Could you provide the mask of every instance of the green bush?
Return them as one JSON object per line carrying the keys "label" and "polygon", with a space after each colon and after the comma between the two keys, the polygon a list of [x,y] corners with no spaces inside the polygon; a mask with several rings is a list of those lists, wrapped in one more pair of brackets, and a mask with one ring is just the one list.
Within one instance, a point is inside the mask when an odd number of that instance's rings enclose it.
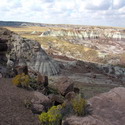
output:
{"label": "green bush", "polygon": [[48,113],[44,112],[40,115],[39,114],[39,119],[42,125],[50,125],[48,124],[49,122]]}
{"label": "green bush", "polygon": [[29,86],[30,78],[29,76],[24,74],[24,73],[20,74],[19,74],[15,76],[12,80],[12,83],[17,86],[28,87]]}
{"label": "green bush", "polygon": [[80,95],[76,96],[71,102],[73,107],[74,112],[79,116],[85,115],[85,110],[87,103],[85,99],[80,96],[82,95]]}
{"label": "green bush", "polygon": [[62,107],[63,106],[59,105],[57,106],[53,106],[49,109],[47,113],[43,112],[40,116],[39,114],[39,119],[42,125],[59,125],[61,121],[62,117],[61,111]]}

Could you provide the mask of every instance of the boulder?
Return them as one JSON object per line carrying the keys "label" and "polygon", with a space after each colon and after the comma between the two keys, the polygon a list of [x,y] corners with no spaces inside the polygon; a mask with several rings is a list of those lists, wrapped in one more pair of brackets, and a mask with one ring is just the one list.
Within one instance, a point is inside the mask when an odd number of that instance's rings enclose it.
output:
{"label": "boulder", "polygon": [[31,108],[32,112],[35,114],[39,114],[43,112],[44,112],[44,106],[40,104],[33,104]]}
{"label": "boulder", "polygon": [[62,94],[64,96],[68,93],[74,90],[74,86],[73,82],[68,78],[64,77],[60,79],[59,79],[57,83],[56,82],[56,86],[60,94]]}
{"label": "boulder", "polygon": [[125,121],[125,103],[125,88],[121,87],[117,87],[119,88],[115,88],[110,91],[106,93],[101,94],[90,99],[88,101],[91,105],[93,110],[92,113],[92,115],[84,117],[80,117],[74,116],[67,118],[66,121],[64,121],[63,125],[124,125]]}
{"label": "boulder", "polygon": [[47,96],[49,97],[49,98],[54,104],[55,105],[62,104],[64,101],[64,97],[60,95],[51,94]]}
{"label": "boulder", "polygon": [[44,106],[45,107],[45,111],[46,110],[51,107],[52,103],[50,99],[46,96],[43,94],[39,92],[35,91],[34,94],[34,98],[31,100],[32,104],[40,104]]}

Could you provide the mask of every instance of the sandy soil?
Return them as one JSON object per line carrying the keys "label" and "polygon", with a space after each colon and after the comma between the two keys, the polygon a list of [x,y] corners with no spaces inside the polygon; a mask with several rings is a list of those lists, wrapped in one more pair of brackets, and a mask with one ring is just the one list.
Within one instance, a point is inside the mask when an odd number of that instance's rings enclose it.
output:
{"label": "sandy soil", "polygon": [[29,99],[33,97],[33,96],[32,92],[27,90],[16,87],[11,83],[11,79],[1,79],[0,77],[0,125],[39,125],[39,121],[37,116],[33,115],[31,111],[30,110],[25,108],[24,104],[24,100],[28,98]]}

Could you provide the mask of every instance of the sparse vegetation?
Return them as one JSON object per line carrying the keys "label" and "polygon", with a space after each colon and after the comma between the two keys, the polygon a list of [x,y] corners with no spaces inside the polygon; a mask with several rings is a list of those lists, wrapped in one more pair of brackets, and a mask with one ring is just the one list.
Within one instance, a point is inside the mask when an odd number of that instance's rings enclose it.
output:
{"label": "sparse vegetation", "polygon": [[72,104],[74,112],[79,116],[81,116],[85,115],[85,110],[87,103],[85,99],[80,96],[82,95],[78,95],[72,100]]}
{"label": "sparse vegetation", "polygon": [[80,96],[82,95],[78,95],[73,99],[72,98],[71,102],[67,102],[67,101],[62,104],[62,105],[53,106],[47,111],[49,112],[44,112],[40,114],[42,115],[39,115],[39,119],[42,125],[59,125],[61,123],[62,119],[64,119],[71,115],[75,115],[82,116],[86,115],[86,111],[87,111],[86,109],[87,103],[85,99]]}
{"label": "sparse vegetation", "polygon": [[62,107],[63,106],[59,105],[57,106],[53,106],[49,109],[47,113],[43,112],[40,116],[39,114],[39,119],[42,125],[59,125],[61,121],[62,117],[61,111]]}
{"label": "sparse vegetation", "polygon": [[19,74],[14,77],[12,81],[14,85],[24,87],[28,88],[27,87],[29,86],[30,78],[29,76],[24,74],[24,73],[20,74]]}

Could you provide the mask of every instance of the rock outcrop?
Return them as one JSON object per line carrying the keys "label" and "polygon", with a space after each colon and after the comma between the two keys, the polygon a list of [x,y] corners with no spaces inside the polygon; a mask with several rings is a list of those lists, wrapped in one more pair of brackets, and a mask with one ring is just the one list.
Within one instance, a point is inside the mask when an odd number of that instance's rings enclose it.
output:
{"label": "rock outcrop", "polygon": [[[60,69],[58,63],[51,58],[46,53],[41,47],[39,43],[35,41],[23,38],[16,34],[6,29],[2,28],[0,28],[0,44],[2,44],[2,47],[0,47],[0,53],[4,51],[5,49],[5,55],[4,53],[3,58],[7,57],[7,63],[5,62],[7,65],[8,66],[13,68],[15,66],[22,66],[27,65],[29,68],[30,69],[45,75],[54,75],[59,73]],[[12,64],[13,62],[13,66]]]}
{"label": "rock outcrop", "polygon": [[84,73],[82,74],[87,73],[95,72],[95,74],[91,75],[93,74],[90,75],[90,76],[96,79],[96,76],[94,75],[97,73],[102,74],[103,74],[111,78],[116,78],[118,80],[125,81],[124,79],[125,75],[125,68],[123,67],[118,66],[109,64],[101,64],[89,62],[79,61],[80,60],[76,61],[70,61],[68,62],[63,64],[63,65],[65,68],[70,70],[70,72],[74,73],[72,74],[79,73]]}
{"label": "rock outcrop", "polygon": [[118,66],[109,64],[100,64],[96,63],[86,62],[78,61],[78,63],[82,63],[80,64],[87,67],[85,68],[92,70],[92,69],[96,71],[100,71],[99,72],[107,75],[113,77],[121,79],[124,77],[125,77],[125,68],[123,67]]}
{"label": "rock outcrop", "polygon": [[78,117],[74,116],[67,118],[63,125],[124,125],[125,121],[125,104],[124,106],[125,100],[125,88],[121,87],[117,88],[115,88],[108,92],[92,98],[88,100],[91,105],[93,109],[92,115],[90,116],[82,117]]}
{"label": "rock outcrop", "polygon": [[125,76],[125,68],[121,67],[108,64],[100,64],[95,66],[97,67],[97,68],[104,73],[110,76],[112,76],[120,79]]}
{"label": "rock outcrop", "polygon": [[60,94],[64,96],[68,93],[74,91],[74,85],[73,81],[71,81],[68,77],[65,77],[61,78],[57,81],[55,87],[56,85],[56,88]]}
{"label": "rock outcrop", "polygon": [[66,36],[71,37],[82,39],[86,39],[84,40],[89,39],[97,39],[104,38],[102,39],[106,38],[104,39],[109,38],[107,39],[121,40],[125,39],[125,35],[123,31],[118,31],[115,29],[109,29],[107,32],[107,29],[99,28],[101,29],[95,28],[96,29],[88,28],[89,29],[85,28],[81,30],[82,29],[63,30],[65,29],[59,30],[52,30],[46,31],[41,34],[41,38],[43,36],[61,36],[65,37],[63,36],[68,37]]}
{"label": "rock outcrop", "polygon": [[[61,40],[67,41],[74,44],[79,44],[85,47],[93,49],[97,51],[98,51],[98,57],[100,58],[104,58],[106,55],[117,54],[123,53],[125,49],[125,33],[122,29],[108,28],[101,28],[93,27],[95,28],[89,27],[81,27],[81,30],[80,28],[76,29],[77,28],[65,29],[55,30],[51,29],[44,32],[39,36],[42,37],[56,37]],[[80,52],[78,55],[80,56]]]}
{"label": "rock outcrop", "polygon": [[43,94],[39,92],[36,91],[32,94],[34,94],[34,97],[31,101],[32,105],[31,109],[33,112],[34,113],[42,113],[43,111],[47,111],[49,107],[50,108],[52,106],[52,102],[51,101],[48,97]]}

